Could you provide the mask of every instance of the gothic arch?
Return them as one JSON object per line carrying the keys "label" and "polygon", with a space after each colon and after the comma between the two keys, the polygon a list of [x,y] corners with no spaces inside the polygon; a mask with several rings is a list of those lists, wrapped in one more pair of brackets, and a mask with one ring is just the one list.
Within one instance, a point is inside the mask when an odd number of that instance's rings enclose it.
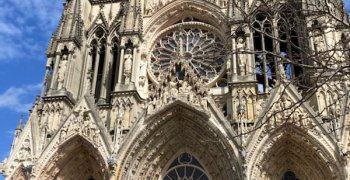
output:
{"label": "gothic arch", "polygon": [[117,165],[116,179],[160,179],[165,171],[163,168],[168,167],[169,162],[173,160],[174,156],[185,149],[188,152],[195,154],[198,159],[208,171],[208,175],[215,179],[238,179],[241,175],[239,170],[237,155],[237,151],[233,142],[228,139],[226,132],[222,132],[212,121],[206,113],[199,111],[188,105],[182,102],[176,101],[158,112],[154,115],[136,123],[126,139],[129,139],[121,144],[121,148],[117,153]]}
{"label": "gothic arch", "polygon": [[15,170],[11,176],[12,177],[8,179],[12,180],[27,180],[28,178],[26,174],[24,165],[22,164],[18,166],[16,170]]}
{"label": "gothic arch", "polygon": [[87,140],[79,135],[77,135],[68,140],[64,144],[60,145],[54,154],[50,158],[37,178],[38,179],[86,179],[93,178],[97,180],[109,179],[108,168],[107,163],[97,149]]}
{"label": "gothic arch", "polygon": [[145,38],[143,39],[147,39],[150,41],[146,41],[147,47],[151,47],[151,45],[154,41],[154,38],[158,38],[160,31],[161,31],[181,20],[182,18],[189,17],[193,17],[199,19],[205,23],[217,28],[220,29],[223,34],[229,33],[229,28],[225,25],[226,17],[221,11],[221,9],[215,5],[201,0],[178,0],[178,1],[170,3],[161,9],[151,16],[149,20],[145,25]]}
{"label": "gothic arch", "polygon": [[300,179],[344,179],[344,173],[341,167],[341,161],[337,154],[333,154],[321,141],[323,141],[323,137],[316,138],[303,130],[291,124],[286,124],[286,125],[266,134],[262,134],[258,137],[258,141],[256,145],[253,145],[256,149],[249,149],[249,154],[250,164],[248,164],[248,179],[257,180],[257,179],[266,180],[276,180],[281,179],[286,172],[291,171]]}

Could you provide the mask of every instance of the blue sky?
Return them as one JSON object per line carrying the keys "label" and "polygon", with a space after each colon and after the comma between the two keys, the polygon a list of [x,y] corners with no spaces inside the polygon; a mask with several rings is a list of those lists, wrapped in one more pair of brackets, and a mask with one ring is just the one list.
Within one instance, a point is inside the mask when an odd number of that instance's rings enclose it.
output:
{"label": "blue sky", "polygon": [[[6,158],[9,152],[13,137],[13,131],[17,125],[21,114],[23,114],[26,120],[28,115],[28,111],[34,101],[36,95],[39,95],[41,90],[41,84],[43,80],[46,60],[45,51],[52,33],[56,29],[61,13],[63,0],[1,0],[0,5],[0,95],[0,161]],[[348,10],[350,10],[350,0],[345,0],[346,5]],[[4,178],[0,176],[0,180]]]}
{"label": "blue sky", "polygon": [[[26,118],[28,115],[28,110],[34,101],[36,95],[39,95],[41,90],[41,84],[43,80],[46,60],[45,51],[52,33],[56,28],[61,15],[63,0],[0,0],[0,92],[0,161],[3,161],[8,155],[13,137],[13,131],[17,125],[21,114]],[[0,176],[0,180],[4,178]]]}

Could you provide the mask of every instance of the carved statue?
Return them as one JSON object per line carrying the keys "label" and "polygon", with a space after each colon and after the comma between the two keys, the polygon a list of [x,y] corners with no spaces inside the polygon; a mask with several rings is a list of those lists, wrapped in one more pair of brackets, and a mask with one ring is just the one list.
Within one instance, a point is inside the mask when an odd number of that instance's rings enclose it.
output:
{"label": "carved statue", "polygon": [[130,82],[131,75],[132,71],[132,53],[131,49],[127,49],[126,52],[126,54],[124,56],[124,73],[123,71],[125,78],[125,84],[129,84]]}
{"label": "carved statue", "polygon": [[287,78],[285,70],[283,64],[279,64],[278,66],[279,74],[281,82],[286,82],[287,80]]}
{"label": "carved statue", "polygon": [[66,138],[68,129],[67,126],[63,126],[60,131],[61,132],[60,135],[60,139],[59,137],[60,141],[61,141],[65,139]]}
{"label": "carved statue", "polygon": [[146,81],[147,73],[147,69],[148,63],[146,57],[146,55],[142,55],[140,65],[140,73],[139,82],[140,86],[142,86],[143,87]]}
{"label": "carved statue", "polygon": [[65,75],[67,67],[66,68],[67,60],[67,55],[63,55],[63,57],[59,65],[58,73],[58,77],[57,82],[58,80],[58,85],[57,89],[59,90],[63,88],[64,78],[65,80]]}
{"label": "carved statue", "polygon": [[239,73],[239,75],[246,75],[246,63],[245,54],[244,56],[243,52],[245,48],[245,38],[243,37],[238,37],[237,39],[237,43],[238,57],[237,55],[238,59]]}

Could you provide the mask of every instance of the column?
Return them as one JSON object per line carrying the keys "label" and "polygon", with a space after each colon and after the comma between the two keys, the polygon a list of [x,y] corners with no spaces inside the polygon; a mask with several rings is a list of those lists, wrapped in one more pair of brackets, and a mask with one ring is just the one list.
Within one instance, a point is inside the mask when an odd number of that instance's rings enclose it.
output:
{"label": "column", "polygon": [[232,53],[232,63],[233,69],[232,67],[233,80],[236,80],[237,78],[237,57],[236,41],[236,36],[234,31],[234,37],[232,39],[232,51],[235,52],[236,52],[236,53]]}
{"label": "column", "polygon": [[135,84],[136,80],[137,67],[138,63],[137,60],[139,60],[138,57],[138,48],[139,47],[135,46],[133,48],[133,62],[131,76],[131,80],[130,82]]}
{"label": "column", "polygon": [[107,44],[106,50],[105,57],[102,79],[100,92],[99,103],[106,103],[108,87],[109,87],[109,83],[111,78],[110,79],[110,74],[111,72],[109,67],[110,67],[111,62],[113,62],[113,54],[110,52],[112,51],[110,45],[111,44]]}
{"label": "column", "polygon": [[68,82],[70,81],[71,77],[72,61],[72,52],[69,52],[67,60],[68,61],[67,64],[67,71],[66,71],[64,76],[65,78],[63,85],[63,89],[67,89]]}
{"label": "column", "polygon": [[91,52],[92,48],[91,47],[87,47],[87,50],[85,59],[83,69],[83,74],[81,78],[81,82],[80,87],[82,87],[81,93],[84,94],[88,93],[92,90],[90,90],[91,86],[88,77],[89,79],[89,75],[92,64],[92,56]]}
{"label": "column", "polygon": [[120,58],[120,62],[118,74],[118,81],[117,81],[119,85],[122,81],[123,72],[122,74],[123,71],[124,57],[124,55],[125,48],[123,45],[121,48]]}
{"label": "column", "polygon": [[92,85],[91,90],[92,88],[92,93],[95,94],[97,77],[99,66],[98,68],[100,57],[100,48],[97,48],[95,64],[93,71],[94,71],[93,74],[95,76],[91,77],[93,78],[92,81]]}
{"label": "column", "polygon": [[53,74],[50,86],[50,91],[56,88],[57,84],[57,74],[58,68],[60,61],[61,54],[59,53],[57,53],[55,60],[54,68],[53,73]]}

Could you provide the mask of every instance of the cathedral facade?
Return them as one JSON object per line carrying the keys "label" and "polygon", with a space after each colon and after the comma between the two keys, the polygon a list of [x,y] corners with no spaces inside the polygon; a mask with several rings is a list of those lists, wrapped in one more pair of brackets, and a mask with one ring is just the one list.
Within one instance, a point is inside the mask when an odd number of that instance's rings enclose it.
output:
{"label": "cathedral facade", "polygon": [[10,156],[0,164],[0,171],[7,179],[22,180],[30,179],[119,180],[184,180],[188,179],[199,180],[350,180],[350,132],[349,99],[350,85],[349,74],[349,22],[340,0],[303,0],[298,1],[280,0],[89,0],[66,0],[61,20],[48,46],[45,79],[41,96],[36,99],[24,126],[20,123],[16,129]]}

